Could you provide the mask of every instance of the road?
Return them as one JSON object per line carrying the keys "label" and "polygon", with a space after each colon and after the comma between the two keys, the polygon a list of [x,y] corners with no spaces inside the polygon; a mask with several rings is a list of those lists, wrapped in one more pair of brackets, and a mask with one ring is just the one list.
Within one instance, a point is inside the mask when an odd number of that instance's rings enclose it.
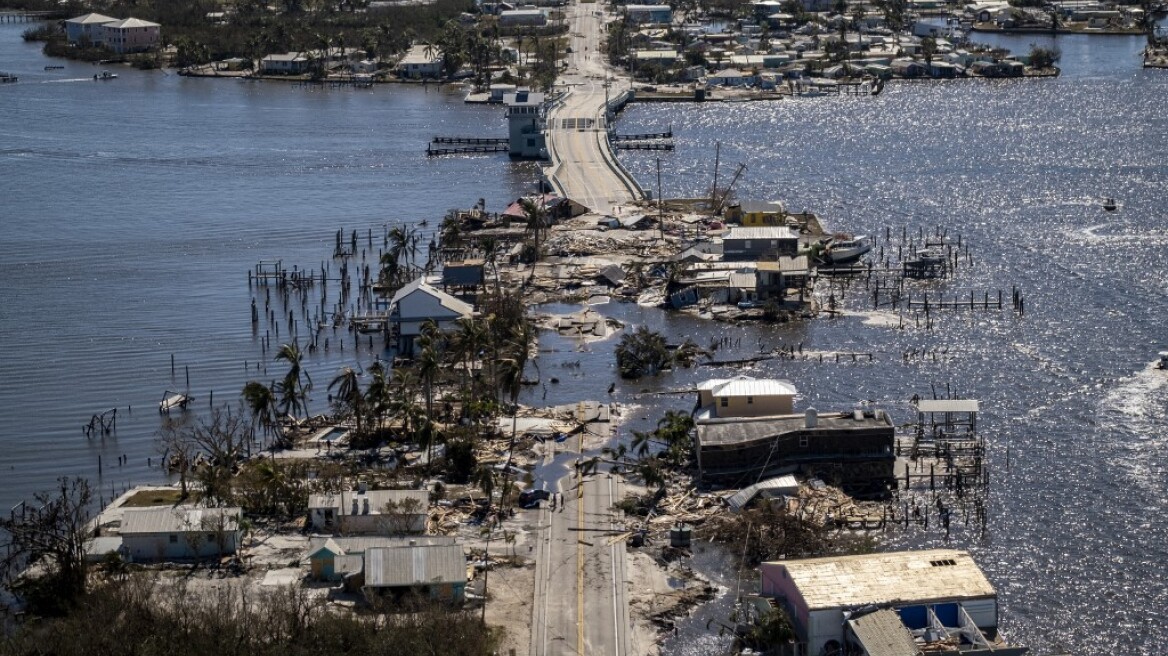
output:
{"label": "road", "polygon": [[547,119],[546,142],[551,164],[547,171],[548,178],[560,194],[583,204],[598,213],[612,213],[615,207],[626,204],[640,197],[640,192],[632,178],[618,168],[607,140],[606,99],[618,95],[629,87],[628,78],[618,71],[610,71],[601,52],[604,24],[602,3],[582,4],[576,1],[564,9],[570,24],[570,44],[572,51],[566,58],[567,65],[557,84],[568,89],[567,98],[549,111]]}
{"label": "road", "polygon": [[615,538],[622,531],[612,506],[622,495],[620,478],[602,472],[584,478],[582,487],[574,472],[556,483],[565,500],[553,511],[547,504],[540,512],[537,566],[530,653],[534,656],[581,654],[624,656],[629,654],[629,620],[626,583],[627,579],[624,540]]}

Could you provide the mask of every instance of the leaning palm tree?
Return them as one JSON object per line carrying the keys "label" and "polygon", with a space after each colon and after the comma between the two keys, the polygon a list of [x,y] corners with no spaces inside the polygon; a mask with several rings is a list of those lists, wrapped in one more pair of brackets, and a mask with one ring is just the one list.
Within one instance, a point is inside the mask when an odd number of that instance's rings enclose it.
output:
{"label": "leaning palm tree", "polygon": [[379,361],[375,361],[367,370],[370,376],[370,380],[365,393],[364,405],[370,422],[373,426],[371,430],[375,432],[382,427],[382,422],[390,402],[390,393],[389,382],[384,365]]}

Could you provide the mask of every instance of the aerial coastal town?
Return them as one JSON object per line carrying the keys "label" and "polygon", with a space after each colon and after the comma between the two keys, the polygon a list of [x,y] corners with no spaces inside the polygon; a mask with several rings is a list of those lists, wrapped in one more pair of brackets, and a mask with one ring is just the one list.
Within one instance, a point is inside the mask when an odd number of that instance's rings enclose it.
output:
{"label": "aerial coastal town", "polygon": [[[987,505],[997,477],[978,418],[996,399],[966,397],[955,385],[901,390],[902,404],[873,399],[836,381],[856,402],[828,405],[765,365],[811,361],[845,367],[878,366],[873,352],[853,343],[830,349],[788,340],[744,345],[730,331],[705,343],[638,318],[650,309],[703,326],[790,325],[856,317],[891,330],[933,330],[940,317],[959,313],[1027,321],[1026,290],[1014,286],[948,291],[937,282],[966,281],[982,254],[960,227],[889,222],[880,234],[859,235],[831,208],[791,207],[780,197],[747,197],[738,186],[748,164],[712,158],[708,193],[695,198],[664,198],[659,180],[638,180],[620,160],[623,151],[671,151],[684,132],[622,133],[617,117],[630,103],[872,100],[891,85],[938,80],[1057,77],[1060,52],[1041,44],[1017,53],[976,42],[981,34],[1147,35],[1144,67],[1165,67],[1165,40],[1155,27],[1162,5],[1087,1],[942,3],[929,0],[774,0],[627,4],[572,1],[394,3],[285,1],[276,5],[240,1],[176,7],[119,3],[16,11],[47,56],[95,63],[92,85],[116,85],[123,67],[172,69],[184,77],[296,85],[308,90],[367,89],[388,83],[461,88],[467,104],[496,105],[507,132],[489,135],[473,124],[418,144],[416,156],[441,167],[447,158],[505,156],[540,166],[539,188],[498,208],[484,201],[407,223],[334,231],[314,263],[260,258],[237,278],[250,303],[237,308],[264,356],[245,362],[237,390],[203,399],[171,355],[169,388],[159,391],[151,480],[114,490],[71,475],[0,515],[0,653],[673,654],[702,607],[720,609],[698,632],[718,638],[705,653],[817,656],[1022,655],[1027,638],[1007,633],[997,587],[972,551],[949,544],[990,531]],[[139,406],[94,414],[83,429],[85,441],[104,441]],[[327,381],[310,377],[306,361],[326,351],[350,360]],[[617,392],[617,383],[655,380],[686,371],[685,383]],[[948,352],[905,350],[903,361],[946,359]]]}

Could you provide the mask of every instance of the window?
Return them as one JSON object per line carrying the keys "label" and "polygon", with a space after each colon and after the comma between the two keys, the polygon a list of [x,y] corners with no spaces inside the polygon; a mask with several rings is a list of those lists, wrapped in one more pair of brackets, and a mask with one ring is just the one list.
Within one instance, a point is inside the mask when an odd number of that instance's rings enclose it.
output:
{"label": "window", "polygon": [[167,537],[169,538],[169,543],[172,544],[176,544],[178,540],[177,535],[173,534],[171,534]]}
{"label": "window", "polygon": [[799,438],[799,447],[805,448],[809,446],[809,437],[806,435],[801,435]]}
{"label": "window", "polygon": [[751,247],[751,241],[749,240],[745,240],[744,243],[743,248],[748,251]]}
{"label": "window", "polygon": [[723,407],[728,407],[728,397],[721,397],[719,398],[720,406]]}
{"label": "window", "polygon": [[216,537],[214,533],[207,533],[206,535],[206,539],[208,543],[213,543],[216,541]]}
{"label": "window", "polygon": [[930,565],[934,567],[955,566],[957,562],[953,559],[944,559],[938,560],[930,561]]}
{"label": "window", "polygon": [[747,399],[747,404],[753,404],[753,396],[748,396]]}

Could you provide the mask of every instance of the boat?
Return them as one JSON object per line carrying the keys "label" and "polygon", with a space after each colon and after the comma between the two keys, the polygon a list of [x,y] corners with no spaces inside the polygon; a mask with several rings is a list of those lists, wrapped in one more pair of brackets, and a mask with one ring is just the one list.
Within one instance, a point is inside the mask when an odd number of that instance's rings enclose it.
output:
{"label": "boat", "polygon": [[117,79],[118,75],[105,70],[104,70],[99,74],[94,74],[94,80],[108,80]]}
{"label": "boat", "polygon": [[836,265],[855,262],[872,249],[872,245],[866,241],[866,236],[852,237],[845,235],[836,235],[827,242],[820,256],[827,264]]}
{"label": "boat", "polygon": [[0,83],[14,83],[18,81],[18,77],[14,74],[0,71]]}
{"label": "boat", "polygon": [[1118,207],[1115,198],[1110,198],[1105,198],[1102,206],[1104,210],[1108,212],[1114,212]]}
{"label": "boat", "polygon": [[1168,370],[1168,351],[1160,351],[1158,354],[1158,360],[1156,364],[1156,368],[1163,370]]}
{"label": "boat", "polygon": [[193,398],[186,394],[173,392],[166,390],[159,404],[159,413],[168,413],[173,409],[177,408],[183,410],[185,410],[192,399]]}
{"label": "boat", "polygon": [[44,70],[48,71],[49,70],[60,70],[66,68],[62,65],[46,65],[45,67],[44,65]]}

